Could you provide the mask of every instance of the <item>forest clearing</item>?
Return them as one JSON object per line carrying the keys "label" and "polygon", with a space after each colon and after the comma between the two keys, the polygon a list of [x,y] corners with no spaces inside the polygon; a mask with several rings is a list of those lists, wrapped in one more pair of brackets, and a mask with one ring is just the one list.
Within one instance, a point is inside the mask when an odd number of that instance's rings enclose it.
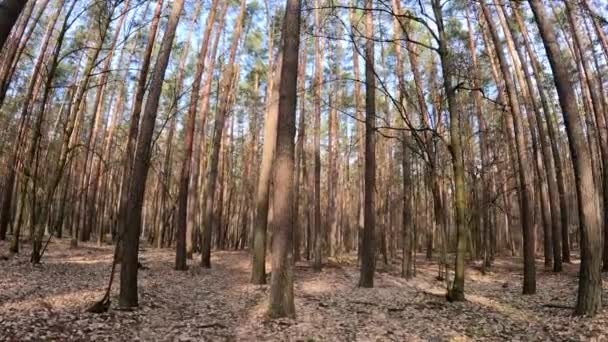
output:
{"label": "forest clearing", "polygon": [[608,1],[595,0],[0,0],[0,340],[146,340],[325,341],[608,340],[604,277],[608,276]]}
{"label": "forest clearing", "polygon": [[[518,284],[522,279],[520,258],[498,259],[492,271],[482,276],[477,265],[469,265],[467,301],[450,303],[445,300],[445,282],[437,280],[437,263],[426,261],[422,253],[417,256],[417,277],[407,281],[399,277],[399,264],[384,267],[380,263],[375,286],[372,290],[356,287],[358,272],[355,257],[345,257],[338,262],[331,259],[321,273],[314,272],[306,261],[295,264],[294,292],[297,315],[295,319],[269,320],[266,314],[268,285],[252,285],[249,281],[250,256],[243,251],[219,251],[212,254],[213,269],[203,269],[193,266],[186,273],[173,270],[173,255],[170,249],[159,250],[146,247],[140,254],[143,268],[140,272],[141,299],[139,308],[133,311],[114,310],[101,314],[86,313],[86,309],[103,295],[111,263],[112,247],[84,244],[76,249],[69,249],[69,239],[52,242],[46,262],[33,267],[25,257],[18,256],[0,263],[3,274],[0,285],[0,340],[15,341],[37,340],[158,341],[397,341],[561,340],[578,341],[602,340],[608,333],[608,315],[604,312],[591,319],[571,316],[576,288],[576,264],[568,265],[560,275],[543,269],[538,275],[540,285],[536,296],[521,296]],[[118,291],[114,291],[112,300],[116,300]]]}

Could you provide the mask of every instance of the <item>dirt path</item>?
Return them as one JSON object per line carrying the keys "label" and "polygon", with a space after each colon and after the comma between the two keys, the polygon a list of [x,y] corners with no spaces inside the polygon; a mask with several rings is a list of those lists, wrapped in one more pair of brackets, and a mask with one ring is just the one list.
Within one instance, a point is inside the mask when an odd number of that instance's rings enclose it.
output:
{"label": "dirt path", "polygon": [[[608,314],[604,312],[594,319],[571,317],[571,310],[544,307],[546,303],[573,305],[576,293],[576,265],[568,265],[566,273],[557,275],[543,271],[539,263],[538,294],[533,296],[520,296],[521,275],[517,259],[500,259],[491,273],[484,276],[469,266],[467,277],[467,303],[447,303],[443,297],[445,283],[435,280],[436,266],[419,259],[418,275],[415,280],[406,281],[395,275],[398,265],[378,272],[374,289],[357,289],[358,271],[352,260],[328,264],[321,273],[314,273],[305,262],[296,264],[296,320],[269,321],[264,315],[269,287],[249,285],[249,255],[245,252],[215,252],[212,257],[213,269],[207,270],[197,266],[197,255],[186,272],[173,271],[174,254],[172,250],[143,249],[141,260],[148,269],[140,270],[140,308],[133,312],[111,310],[107,313],[97,315],[83,312],[90,304],[101,297],[109,271],[112,252],[111,246],[86,245],[71,250],[67,241],[59,241],[51,244],[41,266],[30,266],[26,250],[7,261],[0,261],[0,340],[17,341],[33,340],[158,341],[235,341],[313,341],[508,340],[584,340],[605,338],[608,333]],[[8,249],[7,243],[0,243],[0,255]],[[112,299],[116,304],[116,287]]]}

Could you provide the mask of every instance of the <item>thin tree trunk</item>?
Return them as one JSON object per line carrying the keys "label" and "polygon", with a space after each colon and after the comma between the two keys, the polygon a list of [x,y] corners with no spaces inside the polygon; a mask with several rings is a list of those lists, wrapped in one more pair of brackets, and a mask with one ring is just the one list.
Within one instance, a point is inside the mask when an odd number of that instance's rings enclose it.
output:
{"label": "thin tree trunk", "polygon": [[[267,12],[267,27],[269,44],[271,44],[269,50],[269,62],[267,76],[266,113],[264,128],[264,144],[262,150],[262,159],[259,172],[255,203],[256,208],[254,216],[255,218],[253,230],[252,263],[251,283],[256,284],[266,284],[266,273],[265,269],[266,257],[266,240],[268,221],[270,181],[272,167],[276,145],[279,90],[274,84],[278,84],[280,76],[279,71],[282,61],[282,55],[280,51],[276,63],[271,62],[273,58],[272,43],[274,35],[270,23],[270,14]],[[276,67],[277,71],[272,69]]]}
{"label": "thin tree trunk", "polygon": [[528,172],[528,160],[524,135],[525,134],[521,120],[522,116],[516,88],[513,79],[508,62],[501,47],[501,43],[496,26],[493,20],[490,12],[484,0],[481,0],[480,4],[491,35],[504,79],[506,87],[515,136],[517,160],[519,169],[520,206],[522,215],[522,227],[524,243],[524,271],[523,294],[534,294],[536,291],[536,279],[534,245],[534,233],[532,224],[533,218],[532,185],[532,181]]}
{"label": "thin tree trunk", "polygon": [[464,167],[462,153],[462,145],[460,127],[459,108],[456,97],[456,90],[453,84],[453,79],[447,38],[444,26],[442,9],[438,0],[433,0],[432,5],[438,29],[439,37],[439,52],[443,75],[443,85],[448,101],[448,108],[450,116],[450,151],[454,176],[454,194],[456,217],[457,243],[454,280],[452,285],[448,292],[448,299],[455,301],[464,301],[465,266],[466,240],[467,233],[466,220],[466,203],[465,192]]}
{"label": "thin tree trunk", "polygon": [[207,54],[208,45],[215,18],[217,11],[218,0],[214,0],[208,17],[204,35],[202,41],[193,81],[189,108],[186,118],[184,144],[184,156],[182,162],[178,195],[177,228],[176,262],[175,267],[176,270],[187,270],[186,257],[186,233],[188,201],[188,189],[190,178],[192,164],[193,144],[195,129],[195,121],[198,108],[199,96],[199,92]]}
{"label": "thin tree trunk", "polygon": [[365,67],[366,107],[365,130],[365,174],[364,209],[364,224],[362,244],[359,286],[370,288],[374,286],[375,258],[375,196],[376,166],[375,147],[376,143],[375,138],[376,112],[374,59],[373,22],[373,0],[365,0],[365,31],[366,35],[365,52]]}
{"label": "thin tree trunk", "polygon": [[234,65],[239,41],[243,26],[246,6],[246,0],[241,0],[240,12],[235,24],[235,30],[233,33],[228,63],[224,74],[221,81],[222,85],[220,90],[221,94],[220,102],[216,113],[212,145],[212,150],[209,162],[205,187],[205,204],[203,221],[204,233],[202,239],[202,253],[201,265],[206,268],[210,268],[211,245],[213,214],[213,206],[217,183],[219,156],[223,132],[229,104],[233,81]]}
{"label": "thin tree trunk", "polygon": [[314,113],[313,135],[314,155],[314,185],[313,210],[314,214],[313,227],[314,255],[313,267],[316,272],[322,270],[323,237],[321,217],[321,185],[321,168],[320,145],[321,101],[323,86],[322,87],[323,77],[323,42],[321,25],[320,0],[315,0],[314,23],[315,36],[314,47],[314,90],[315,92],[313,101]]}
{"label": "thin tree trunk", "polygon": [[[294,262],[300,261],[300,252],[301,238],[303,235],[301,230],[303,226],[300,223],[300,178],[302,165],[305,161],[304,152],[304,148],[306,137],[306,95],[305,78],[307,62],[307,45],[305,39],[303,48],[301,49],[300,64],[298,73],[298,96],[300,96],[299,109],[299,119],[295,157],[294,194],[294,220],[293,224],[294,234],[294,245],[293,243]],[[305,183],[305,174],[303,180]]]}

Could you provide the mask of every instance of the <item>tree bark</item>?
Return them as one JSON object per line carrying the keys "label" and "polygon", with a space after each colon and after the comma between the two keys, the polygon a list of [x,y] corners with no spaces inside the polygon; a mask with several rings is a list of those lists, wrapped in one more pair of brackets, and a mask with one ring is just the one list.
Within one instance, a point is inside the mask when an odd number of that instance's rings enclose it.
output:
{"label": "tree bark", "polygon": [[[300,202],[300,178],[302,165],[305,161],[304,152],[304,148],[306,137],[306,98],[305,94],[306,90],[305,81],[307,58],[307,45],[304,40],[304,46],[301,50],[300,63],[298,74],[298,94],[301,98],[299,104],[299,119],[295,157],[294,193],[294,220],[293,224],[294,234],[294,262],[300,261],[300,251],[301,237],[304,235],[301,230],[304,225],[300,225],[300,216],[299,212]],[[303,178],[302,182],[305,182],[305,174]]]}
{"label": "tree bark", "polygon": [[321,23],[320,0],[315,0],[314,23],[315,36],[314,47],[314,90],[315,92],[313,101],[314,113],[313,134],[314,156],[314,185],[313,210],[314,214],[313,225],[314,257],[313,267],[315,271],[320,271],[322,267],[323,241],[321,206],[321,189],[321,168],[320,145],[321,101],[323,86],[322,87],[323,77],[323,43]]}
{"label": "tree bark", "polygon": [[276,170],[274,178],[274,208],[275,212],[274,221],[275,228],[272,246],[272,270],[269,308],[268,313],[271,318],[295,317],[295,310],[293,290],[293,257],[292,253],[293,221],[293,197],[294,147],[297,95],[297,89],[300,25],[300,0],[288,0],[286,6],[282,38],[283,62],[281,66],[279,109],[277,139]]}
{"label": "tree bark", "polygon": [[364,227],[363,231],[362,244],[359,286],[361,287],[372,288],[374,284],[375,260],[375,197],[376,165],[375,146],[376,142],[375,137],[376,114],[375,83],[374,61],[373,20],[373,0],[365,0],[365,32],[366,36],[365,51],[365,76],[366,98],[365,139],[365,177],[364,200]]}
{"label": "tree bark", "polygon": [[532,222],[533,221],[532,182],[527,171],[529,167],[528,159],[524,137],[524,128],[521,121],[522,115],[517,93],[508,62],[502,49],[500,40],[497,29],[485,0],[481,0],[480,4],[492,38],[501,70],[503,75],[507,91],[507,97],[512,119],[515,136],[515,142],[517,161],[519,169],[518,173],[519,177],[520,205],[522,217],[521,221],[524,241],[524,271],[523,294],[534,294],[536,291],[536,283],[534,234]]}
{"label": "tree bark", "polygon": [[19,16],[28,2],[28,0],[3,0],[0,4],[0,50],[2,50],[7,39],[11,31]]}
{"label": "tree bark", "polygon": [[546,16],[544,5],[541,0],[529,0],[551,67],[569,140],[569,145],[574,167],[576,187],[577,189],[580,229],[581,259],[578,294],[575,314],[594,316],[600,309],[602,304],[601,257],[602,242],[601,235],[601,221],[599,197],[593,181],[590,152],[585,138],[582,119],[577,107],[575,92],[569,77],[568,64],[562,55],[553,30]]}
{"label": "tree bark", "polygon": [[443,76],[443,85],[448,101],[448,107],[450,118],[450,144],[449,148],[452,159],[452,165],[454,176],[454,194],[457,238],[457,243],[454,280],[447,294],[448,299],[454,301],[464,301],[465,266],[466,240],[467,232],[465,211],[466,209],[465,186],[464,173],[464,163],[462,155],[462,139],[460,129],[460,111],[456,97],[456,90],[453,84],[452,67],[449,55],[448,39],[445,30],[441,6],[439,0],[433,0],[432,4],[439,35],[439,52]]}
{"label": "tree bark", "polygon": [[206,27],[198,57],[198,60],[193,80],[190,102],[186,118],[184,144],[184,155],[181,168],[178,194],[177,229],[176,259],[175,266],[175,270],[187,270],[186,257],[186,233],[188,201],[188,189],[190,178],[192,163],[193,145],[195,129],[195,122],[198,108],[199,96],[199,92],[207,54],[208,45],[215,18],[217,11],[218,0],[214,0],[211,5],[211,9],[208,15]]}
{"label": "tree bark", "polygon": [[184,4],[184,0],[174,0],[172,9],[161,44],[158,57],[150,85],[149,92],[142,118],[141,130],[138,137],[132,175],[128,180],[129,186],[124,228],[123,259],[121,263],[119,305],[124,308],[136,307],[138,303],[137,276],[138,272],[138,256],[140,229],[142,222],[142,211],[145,189],[150,162],[151,146],[160,97],[165,74],[171,53],[178,23]]}
{"label": "tree bark", "polygon": [[220,149],[221,147],[222,135],[224,128],[233,84],[234,64],[238,45],[243,26],[246,6],[246,0],[241,0],[240,13],[235,23],[236,25],[233,34],[228,63],[226,67],[225,73],[222,77],[220,91],[221,96],[219,105],[216,113],[215,120],[211,154],[209,162],[205,187],[205,204],[203,216],[203,225],[204,233],[202,237],[201,265],[206,268],[210,268],[211,245],[214,199],[216,190],[217,182]]}
{"label": "tree bark", "polygon": [[[139,131],[140,119],[146,87],[151,57],[154,46],[160,20],[163,4],[163,0],[157,0],[157,3],[148,33],[146,47],[143,56],[132,107],[123,163],[122,167],[121,182],[119,190],[118,208],[117,219],[118,224],[117,231],[119,237],[121,237],[125,228],[128,203],[130,182],[134,158],[134,154]],[[122,254],[120,251],[117,255],[118,259],[122,259]],[[118,241],[117,248],[121,248],[122,241]]]}

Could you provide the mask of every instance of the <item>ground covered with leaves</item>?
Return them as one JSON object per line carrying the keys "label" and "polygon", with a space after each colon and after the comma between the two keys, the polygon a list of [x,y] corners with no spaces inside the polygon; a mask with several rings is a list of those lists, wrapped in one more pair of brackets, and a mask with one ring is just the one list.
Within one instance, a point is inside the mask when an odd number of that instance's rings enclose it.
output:
{"label": "ground covered with leaves", "polygon": [[385,266],[379,261],[374,289],[357,288],[358,270],[352,257],[330,261],[321,272],[314,272],[305,261],[296,265],[296,319],[269,320],[265,315],[269,287],[248,284],[250,257],[246,252],[220,251],[212,253],[212,270],[198,267],[198,256],[189,262],[189,271],[173,271],[174,255],[173,250],[145,248],[141,252],[141,261],[144,268],[139,271],[140,307],[134,311],[116,311],[118,285],[112,291],[112,308],[105,314],[86,313],[86,309],[103,295],[111,265],[112,247],[88,244],[69,249],[69,241],[55,241],[50,244],[41,266],[29,264],[27,245],[19,255],[7,256],[8,243],[0,243],[0,340],[15,341],[60,340],[135,341],[337,341],[496,340],[602,340],[608,337],[608,309],[593,319],[571,316],[576,294],[578,264],[567,265],[561,275],[544,271],[542,263],[538,264],[538,293],[531,296],[521,296],[521,262],[516,258],[498,259],[490,272],[482,275],[473,262],[467,269],[466,303],[450,303],[445,300],[445,283],[436,279],[437,264],[425,261],[421,254],[417,260],[417,278],[406,281],[398,276],[399,264]]}

